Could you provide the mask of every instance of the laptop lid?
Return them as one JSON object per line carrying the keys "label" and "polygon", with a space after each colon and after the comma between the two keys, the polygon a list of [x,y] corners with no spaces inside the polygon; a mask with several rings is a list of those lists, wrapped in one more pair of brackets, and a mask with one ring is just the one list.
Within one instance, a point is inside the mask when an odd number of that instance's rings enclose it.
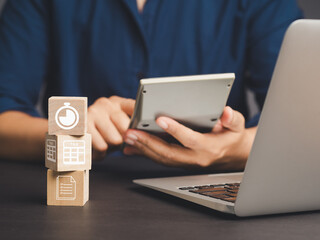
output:
{"label": "laptop lid", "polygon": [[256,137],[248,161],[235,205],[235,213],[240,216],[245,216],[278,213],[303,211],[320,209],[320,106],[320,20],[300,20],[293,23],[289,28],[285,36],[262,113]]}

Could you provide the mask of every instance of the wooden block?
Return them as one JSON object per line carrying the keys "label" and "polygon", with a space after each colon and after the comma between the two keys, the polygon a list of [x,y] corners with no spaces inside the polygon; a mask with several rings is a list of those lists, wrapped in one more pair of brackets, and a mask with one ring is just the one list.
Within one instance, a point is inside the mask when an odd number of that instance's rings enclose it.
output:
{"label": "wooden block", "polygon": [[56,135],[48,135],[47,133],[45,144],[45,166],[55,171],[68,171],[83,170],[87,170],[91,169],[91,155],[92,151],[91,146],[91,134],[86,134],[82,136]]}
{"label": "wooden block", "polygon": [[85,170],[85,194],[86,192],[85,197],[85,202],[89,201],[89,170]]}
{"label": "wooden block", "polygon": [[47,174],[47,205],[66,206],[83,206],[89,199],[89,170],[82,171],[62,172],[58,172],[48,169]]}
{"label": "wooden block", "polygon": [[76,135],[84,135],[87,131],[87,97],[50,97],[48,104],[48,133],[51,135],[55,134]]}

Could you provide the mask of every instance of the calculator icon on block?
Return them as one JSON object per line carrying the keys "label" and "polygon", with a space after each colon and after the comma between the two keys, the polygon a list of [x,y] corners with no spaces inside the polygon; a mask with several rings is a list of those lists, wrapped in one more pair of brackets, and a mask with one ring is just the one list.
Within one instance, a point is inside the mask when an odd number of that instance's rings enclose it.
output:
{"label": "calculator icon on block", "polygon": [[47,158],[49,161],[56,162],[56,141],[54,140],[48,139],[46,142],[47,154]]}
{"label": "calculator icon on block", "polygon": [[66,165],[72,165],[81,164],[85,164],[85,141],[83,140],[65,140],[63,143],[63,163]]}

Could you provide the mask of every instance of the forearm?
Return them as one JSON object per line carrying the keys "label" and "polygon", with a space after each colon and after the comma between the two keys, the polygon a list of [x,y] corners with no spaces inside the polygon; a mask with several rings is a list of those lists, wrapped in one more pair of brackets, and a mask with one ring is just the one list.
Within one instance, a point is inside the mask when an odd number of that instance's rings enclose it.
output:
{"label": "forearm", "polygon": [[21,160],[26,161],[34,160],[40,161],[44,156],[44,150],[45,134],[48,128],[48,122],[46,119],[33,117],[24,113],[16,111],[9,111],[0,114],[0,158],[3,159]]}

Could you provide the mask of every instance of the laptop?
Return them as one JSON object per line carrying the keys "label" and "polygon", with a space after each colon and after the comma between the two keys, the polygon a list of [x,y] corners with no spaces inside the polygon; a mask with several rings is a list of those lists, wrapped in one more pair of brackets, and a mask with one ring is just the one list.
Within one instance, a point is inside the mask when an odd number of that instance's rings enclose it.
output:
{"label": "laptop", "polygon": [[260,119],[258,129],[250,155],[243,173],[218,174],[138,180],[134,180],[134,183],[150,188],[223,212],[243,216],[248,216],[316,210],[320,209],[320,78],[320,20],[298,20],[291,24],[285,35]]}

